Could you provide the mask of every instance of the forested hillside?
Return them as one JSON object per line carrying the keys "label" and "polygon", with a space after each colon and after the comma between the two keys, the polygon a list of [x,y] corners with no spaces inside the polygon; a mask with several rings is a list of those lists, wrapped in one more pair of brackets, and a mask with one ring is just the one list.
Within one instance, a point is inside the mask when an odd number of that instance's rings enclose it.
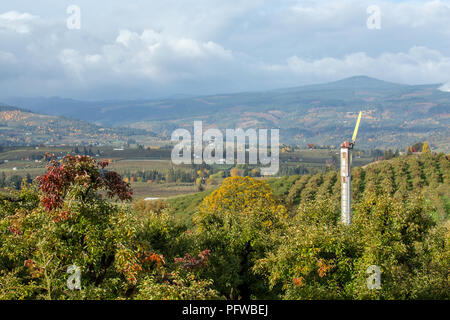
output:
{"label": "forested hillside", "polygon": [[126,128],[114,128],[102,127],[86,121],[82,121],[72,118],[68,118],[36,113],[26,110],[14,107],[0,105],[0,146],[31,146],[44,144],[47,145],[60,145],[64,146],[69,145],[120,145],[126,144],[127,140],[134,138],[145,137],[147,140],[156,135],[152,132],[143,130]]}

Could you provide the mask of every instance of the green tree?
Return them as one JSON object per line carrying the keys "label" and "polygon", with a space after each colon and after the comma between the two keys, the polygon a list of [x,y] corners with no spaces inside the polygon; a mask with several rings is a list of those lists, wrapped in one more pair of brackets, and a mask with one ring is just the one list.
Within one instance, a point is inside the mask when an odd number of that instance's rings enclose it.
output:
{"label": "green tree", "polygon": [[286,217],[286,209],[276,203],[271,189],[265,182],[248,177],[231,177],[225,179],[221,187],[203,200],[200,206],[199,211],[194,218],[196,241],[199,248],[207,248],[211,250],[209,267],[203,271],[202,275],[206,278],[212,278],[218,291],[223,295],[229,298],[235,299],[239,297],[243,299],[273,297],[266,280],[261,276],[255,274],[253,268],[255,261],[262,257],[265,251],[269,250],[278,239],[277,235],[283,228]]}
{"label": "green tree", "polygon": [[7,184],[8,185],[13,188],[17,190],[19,190],[21,186],[23,178],[19,175],[13,175],[8,179]]}
{"label": "green tree", "polygon": [[[256,270],[262,274],[269,274],[270,285],[283,287],[281,298],[289,299],[398,299],[443,298],[447,296],[448,261],[443,260],[449,255],[448,236],[448,228],[436,228],[430,216],[429,208],[421,198],[410,198],[407,202],[384,195],[377,195],[373,193],[368,195],[355,207],[353,223],[350,227],[339,224],[339,211],[335,203],[326,200],[322,200],[306,203],[300,207],[297,215],[285,234],[278,249],[267,253],[266,257],[257,261]],[[367,286],[367,267],[375,265],[381,269],[381,290],[371,290]]]}
{"label": "green tree", "polygon": [[3,171],[0,176],[0,188],[3,187],[7,186],[6,185],[6,175]]}

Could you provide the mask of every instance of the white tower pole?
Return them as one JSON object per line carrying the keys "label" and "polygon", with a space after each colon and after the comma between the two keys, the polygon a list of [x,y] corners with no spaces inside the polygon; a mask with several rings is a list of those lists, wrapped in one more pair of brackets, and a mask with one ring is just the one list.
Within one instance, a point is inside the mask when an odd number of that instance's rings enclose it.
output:
{"label": "white tower pole", "polygon": [[341,144],[340,154],[340,158],[341,176],[340,174],[341,182],[341,220],[343,224],[350,225],[351,223],[351,177],[350,156],[351,148],[347,143]]}
{"label": "white tower pole", "polygon": [[357,121],[351,142],[347,141],[341,144],[340,154],[340,158],[341,176],[340,174],[341,182],[341,220],[343,224],[347,225],[351,224],[351,163],[351,151],[355,143],[362,115],[362,111],[360,111],[358,116]]}

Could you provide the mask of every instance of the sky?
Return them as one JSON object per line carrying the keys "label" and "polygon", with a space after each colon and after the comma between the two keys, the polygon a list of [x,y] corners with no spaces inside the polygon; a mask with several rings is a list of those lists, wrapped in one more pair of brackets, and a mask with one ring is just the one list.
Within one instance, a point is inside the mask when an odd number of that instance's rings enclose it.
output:
{"label": "sky", "polygon": [[[48,97],[53,96],[89,100],[130,99],[151,99],[183,94],[192,95],[264,90],[333,81],[356,75],[365,75],[388,81],[411,84],[442,83],[445,90],[450,90],[450,1],[438,1],[292,0],[267,1],[263,0],[136,0],[132,1],[102,0],[16,0],[0,2],[0,98],[19,97]],[[69,6],[77,6],[80,11],[80,20],[74,18]],[[380,14],[374,16],[373,5]]]}

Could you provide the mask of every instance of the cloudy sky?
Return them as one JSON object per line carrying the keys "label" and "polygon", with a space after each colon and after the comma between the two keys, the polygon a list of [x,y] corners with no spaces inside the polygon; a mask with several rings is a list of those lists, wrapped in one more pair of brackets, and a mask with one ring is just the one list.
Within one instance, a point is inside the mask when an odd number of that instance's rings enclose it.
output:
{"label": "cloudy sky", "polygon": [[[131,1],[103,0],[17,0],[0,2],[0,98],[20,96],[56,96],[81,99],[115,99],[154,98],[179,94],[205,94],[268,89],[331,81],[355,75],[366,75],[390,81],[413,84],[430,83],[450,83],[450,1],[325,0],[321,1],[291,0],[266,1],[262,0],[135,0]],[[70,5],[77,5],[81,11],[80,29],[68,29],[67,22],[69,16],[67,10]],[[370,15],[367,10],[372,4],[380,7],[381,29],[368,29],[367,22]]]}

